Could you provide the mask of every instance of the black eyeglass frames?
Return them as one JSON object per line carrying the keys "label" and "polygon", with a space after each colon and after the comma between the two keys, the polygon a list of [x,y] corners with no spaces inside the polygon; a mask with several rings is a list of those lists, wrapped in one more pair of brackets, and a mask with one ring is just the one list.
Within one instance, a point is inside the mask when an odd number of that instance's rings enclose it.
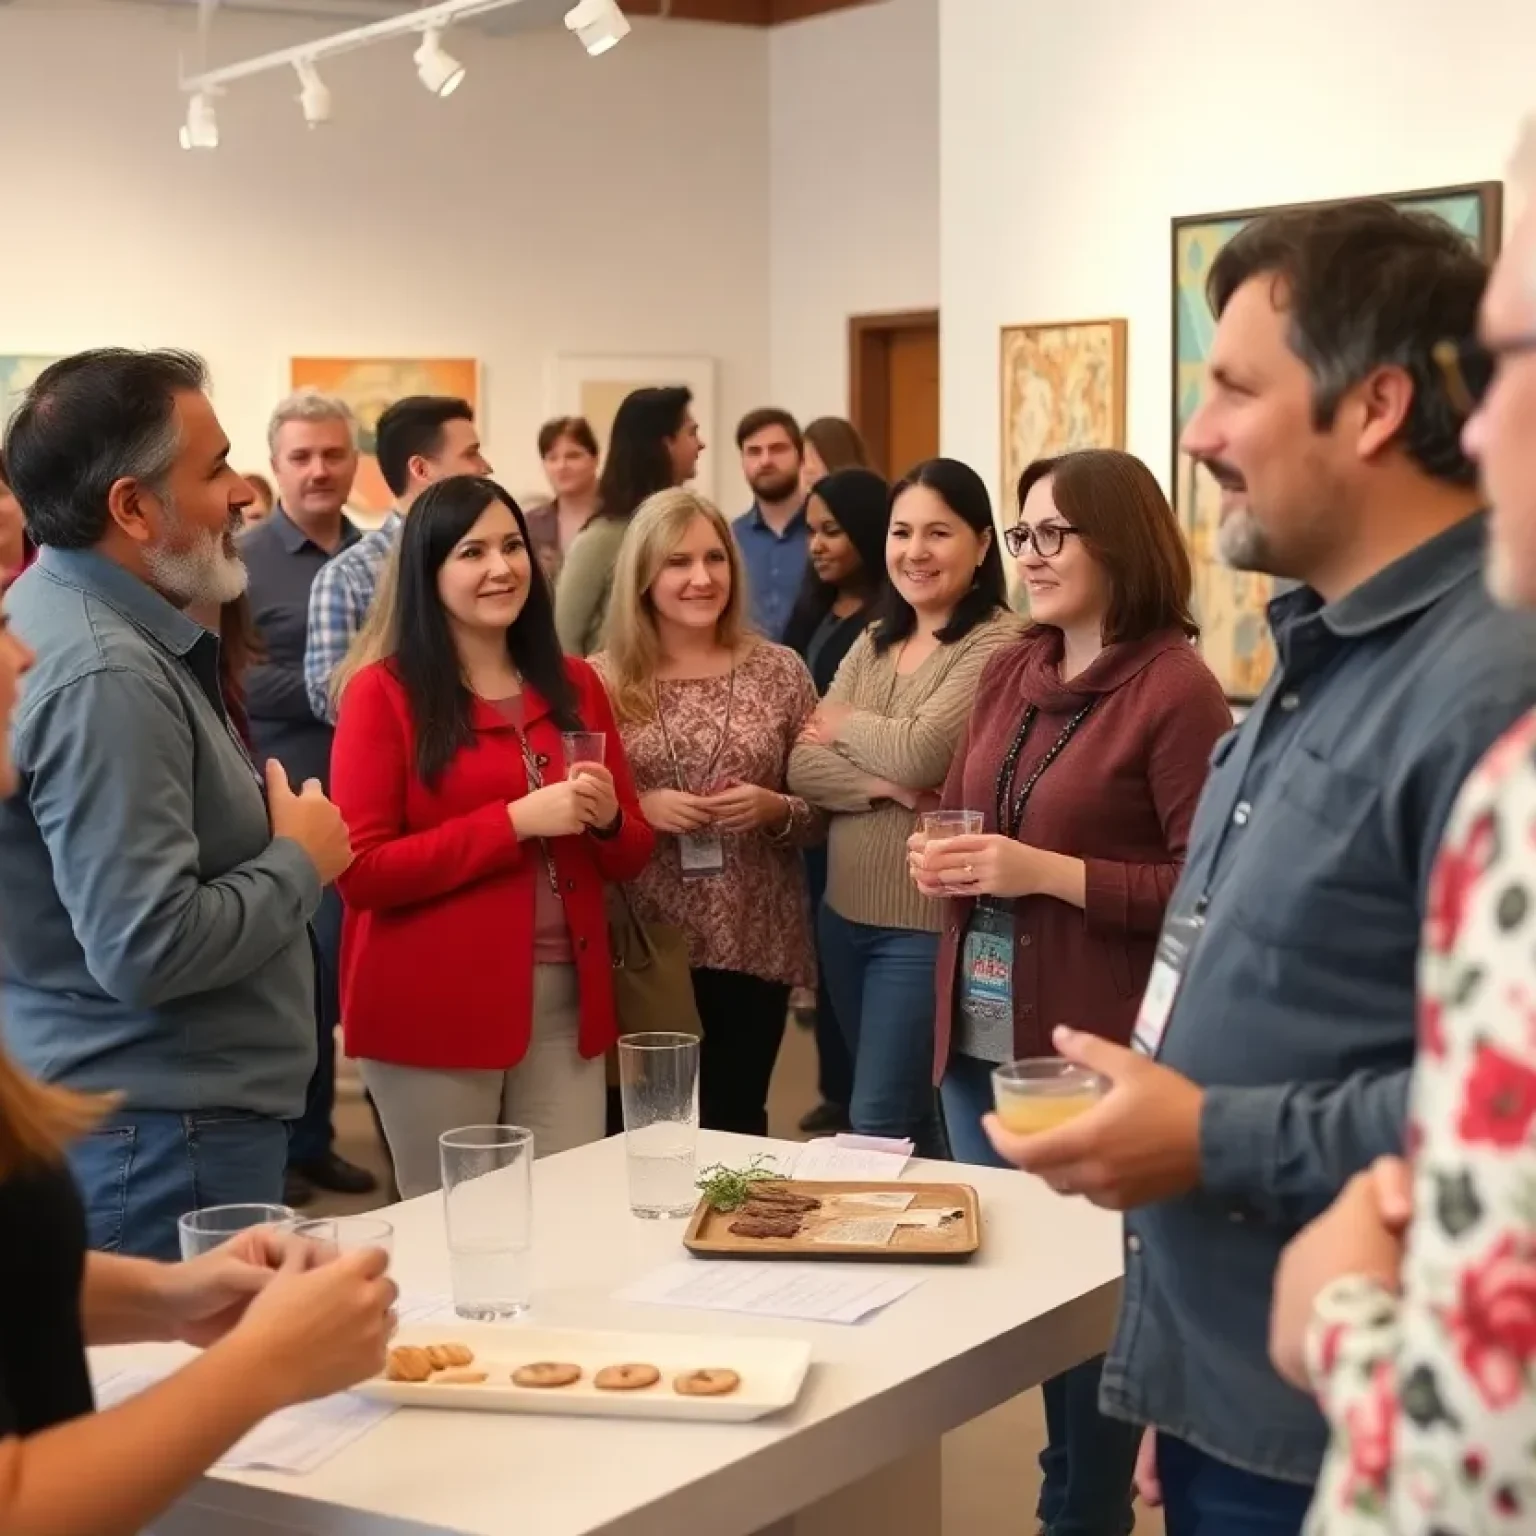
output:
{"label": "black eyeglass frames", "polygon": [[1018,559],[1023,553],[1025,548],[1032,544],[1039,556],[1044,559],[1051,559],[1060,553],[1067,536],[1079,533],[1077,529],[1066,525],[1048,523],[1035,528],[1026,523],[1020,522],[1004,530],[1003,538],[1010,555]]}

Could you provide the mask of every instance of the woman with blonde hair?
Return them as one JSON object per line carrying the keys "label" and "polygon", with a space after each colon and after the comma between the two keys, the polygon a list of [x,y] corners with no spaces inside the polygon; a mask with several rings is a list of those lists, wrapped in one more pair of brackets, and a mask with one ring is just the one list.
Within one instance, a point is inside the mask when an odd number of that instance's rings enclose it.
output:
{"label": "woman with blonde hair", "polygon": [[792,986],[814,984],[815,970],[801,847],[823,837],[822,817],[784,787],[789,752],[816,705],[815,685],[799,655],[750,633],[745,617],[748,600],[740,558],[725,519],[709,501],[680,487],[653,495],[639,507],[625,535],[614,572],[604,651],[592,659],[608,685],[645,818],[658,835],[655,854],[631,888],[641,919],[678,926],[687,934],[694,993],[703,1027],[700,1103],[702,1124],[710,1128],[765,1135],[767,1090],[780,1045]]}
{"label": "woman with blonde hair", "polygon": [[[265,1416],[283,1407],[344,1389],[376,1372],[383,1363],[396,1288],[383,1276],[387,1256],[374,1249],[306,1271],[306,1247],[297,1239],[258,1229],[192,1261],[174,1265],[87,1251],[85,1212],[63,1158],[67,1145],[93,1128],[112,1103],[32,1081],[0,1051],[0,1382],[0,1530],[11,1536],[126,1536],[145,1527]],[[176,1339],[202,1347],[205,1352],[149,1390],[96,1414],[85,1347]],[[8,744],[11,715],[31,653],[0,622],[0,798],[18,789]]]}

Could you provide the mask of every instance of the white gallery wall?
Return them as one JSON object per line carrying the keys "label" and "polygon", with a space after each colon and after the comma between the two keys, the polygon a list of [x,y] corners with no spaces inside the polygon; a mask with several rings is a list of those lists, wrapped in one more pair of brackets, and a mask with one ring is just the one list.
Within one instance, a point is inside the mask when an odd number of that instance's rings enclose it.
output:
{"label": "white gallery wall", "polygon": [[805,418],[848,410],[847,318],[851,314],[937,307],[939,299],[938,0],[889,0],[776,28],[770,35],[771,385],[775,399]]}
{"label": "white gallery wall", "polygon": [[[336,119],[314,132],[303,126],[291,71],[236,85],[218,104],[222,143],[215,153],[183,153],[175,140],[184,105],[176,87],[178,50],[192,51],[188,16],[130,4],[24,3],[0,8],[5,173],[0,228],[0,354],[57,353],[102,343],[183,345],[206,354],[214,371],[216,400],[242,468],[264,462],[264,424],[293,354],[480,357],[487,443],[500,476],[519,493],[541,485],[533,437],[546,408],[546,370],[555,353],[713,356],[722,444],[737,416],[768,395],[769,244],[769,43],[754,29],[637,21],[624,46],[594,61],[559,27],[498,40],[456,28],[451,49],[470,67],[462,88],[446,102],[431,98],[415,79],[408,43],[376,46],[326,63]],[[227,13],[215,19],[212,63],[225,62],[338,28]],[[719,494],[729,507],[746,499],[732,448],[717,462]]]}
{"label": "white gallery wall", "polygon": [[1120,317],[1129,319],[1128,445],[1167,483],[1170,465],[1170,217],[1502,178],[1520,117],[1536,107],[1536,6],[1525,0],[1291,0],[1282,8],[1220,0],[940,0],[940,90],[943,439],[946,451],[974,462],[991,479],[999,462],[998,333],[1001,324]]}

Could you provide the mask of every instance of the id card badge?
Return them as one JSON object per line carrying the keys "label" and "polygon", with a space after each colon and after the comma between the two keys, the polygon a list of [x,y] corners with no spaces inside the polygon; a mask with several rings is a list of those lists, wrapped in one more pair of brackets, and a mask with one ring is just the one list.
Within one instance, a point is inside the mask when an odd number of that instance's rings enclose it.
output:
{"label": "id card badge", "polygon": [[1187,971],[1190,958],[1205,926],[1203,914],[1186,914],[1168,919],[1160,936],[1154,962],[1132,1034],[1131,1048],[1152,1058],[1157,1057],[1183,979]]}
{"label": "id card badge", "polygon": [[707,878],[721,874],[724,866],[724,846],[720,834],[712,832],[679,833],[678,839],[681,871],[685,879]]}

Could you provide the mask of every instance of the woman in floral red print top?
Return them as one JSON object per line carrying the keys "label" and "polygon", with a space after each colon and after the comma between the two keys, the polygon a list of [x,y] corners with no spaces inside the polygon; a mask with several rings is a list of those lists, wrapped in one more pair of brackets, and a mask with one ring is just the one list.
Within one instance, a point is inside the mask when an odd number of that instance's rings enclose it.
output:
{"label": "woman in floral red print top", "polygon": [[[1420,1039],[1408,1136],[1413,1180],[1396,1160],[1360,1177],[1288,1250],[1276,1281],[1275,1361],[1286,1374],[1315,1392],[1333,1431],[1309,1520],[1310,1536],[1536,1531],[1536,1157],[1536,864],[1536,720],[1533,716],[1507,735],[1467,783],[1433,877],[1421,972]],[[1353,1271],[1315,1286],[1315,1264],[1338,1268],[1342,1248]]]}

